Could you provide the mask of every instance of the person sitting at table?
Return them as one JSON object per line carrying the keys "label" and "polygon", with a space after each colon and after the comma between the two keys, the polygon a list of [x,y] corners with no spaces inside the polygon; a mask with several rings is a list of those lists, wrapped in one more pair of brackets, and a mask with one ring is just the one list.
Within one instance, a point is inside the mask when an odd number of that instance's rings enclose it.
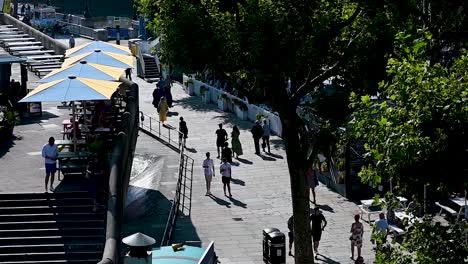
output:
{"label": "person sitting at table", "polygon": [[88,164],[87,166],[86,177],[88,180],[88,191],[90,196],[93,200],[93,211],[97,211],[99,207],[98,193],[101,188],[101,186],[99,186],[100,179],[103,175],[104,171],[102,164],[97,156],[95,156]]}

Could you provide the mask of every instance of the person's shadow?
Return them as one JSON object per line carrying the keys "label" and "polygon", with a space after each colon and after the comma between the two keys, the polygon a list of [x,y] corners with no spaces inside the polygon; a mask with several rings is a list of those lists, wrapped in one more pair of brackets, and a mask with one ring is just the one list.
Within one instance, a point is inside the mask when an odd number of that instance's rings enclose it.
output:
{"label": "person's shadow", "polygon": [[335,261],[332,259],[330,259],[330,258],[320,254],[318,254],[317,260],[319,260],[323,262],[323,263],[334,264],[340,264],[340,262]]}
{"label": "person's shadow", "polygon": [[231,178],[231,182],[238,185],[245,186],[245,182],[239,179],[237,179]]}
{"label": "person's shadow", "polygon": [[185,151],[186,150],[192,153],[197,153],[197,150],[195,148],[191,148],[185,147]]}
{"label": "person's shadow", "polygon": [[265,154],[267,155],[278,159],[282,159],[284,158],[280,155],[271,153],[271,152],[267,153]]}
{"label": "person's shadow", "polygon": [[322,210],[333,213],[335,213],[334,209],[328,205],[324,204],[325,205],[316,204],[316,206],[317,206]]}
{"label": "person's shadow", "polygon": [[271,157],[260,154],[259,155],[263,160],[268,161],[276,161],[276,159],[275,158],[271,158]]}
{"label": "person's shadow", "polygon": [[247,208],[247,204],[244,203],[232,197],[230,197],[229,200],[235,205],[243,208]]}
{"label": "person's shadow", "polygon": [[238,161],[245,164],[251,165],[254,163],[246,159],[241,158],[237,158]]}
{"label": "person's shadow", "polygon": [[210,198],[218,204],[224,206],[228,207],[226,208],[231,208],[231,203],[227,202],[227,201],[217,197],[216,196],[211,194],[211,195],[207,196]]}

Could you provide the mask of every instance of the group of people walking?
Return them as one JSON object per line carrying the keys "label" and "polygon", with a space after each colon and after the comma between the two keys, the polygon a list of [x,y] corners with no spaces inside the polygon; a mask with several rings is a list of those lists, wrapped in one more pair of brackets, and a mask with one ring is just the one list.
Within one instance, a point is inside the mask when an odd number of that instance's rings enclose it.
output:
{"label": "group of people walking", "polygon": [[155,89],[152,94],[153,98],[152,104],[157,110],[159,114],[159,121],[163,123],[167,120],[167,116],[169,111],[169,108],[173,106],[173,102],[171,90],[172,86],[172,80],[168,74],[165,79],[158,82]]}

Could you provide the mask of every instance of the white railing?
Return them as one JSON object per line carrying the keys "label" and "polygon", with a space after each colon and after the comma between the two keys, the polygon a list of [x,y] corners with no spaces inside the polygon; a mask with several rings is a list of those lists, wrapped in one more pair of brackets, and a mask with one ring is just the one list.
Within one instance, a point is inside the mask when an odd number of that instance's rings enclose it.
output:
{"label": "white railing", "polygon": [[270,125],[272,132],[278,136],[282,137],[282,126],[280,118],[276,113],[273,113],[259,106],[252,104],[245,100],[237,97],[219,89],[195,79],[188,76],[184,74],[183,77],[183,84],[189,79],[193,81],[194,87],[194,91],[196,95],[201,95],[200,87],[203,86],[209,89],[210,101],[211,102],[216,104],[220,95],[224,94],[230,99],[227,103],[227,107],[229,112],[235,112],[234,108],[233,99],[239,100],[247,105],[248,111],[248,120],[253,122],[257,119],[257,115],[261,114],[267,119]]}

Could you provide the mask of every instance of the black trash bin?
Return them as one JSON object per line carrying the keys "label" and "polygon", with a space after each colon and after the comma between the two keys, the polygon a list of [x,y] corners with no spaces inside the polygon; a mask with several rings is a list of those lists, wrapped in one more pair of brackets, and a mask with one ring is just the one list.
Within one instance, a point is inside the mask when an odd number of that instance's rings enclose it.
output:
{"label": "black trash bin", "polygon": [[285,264],[286,262],[286,256],[285,251],[286,253],[285,242],[285,234],[279,231],[275,231],[268,234],[270,238],[268,242],[269,254],[269,259],[268,263],[271,264]]}
{"label": "black trash bin", "polygon": [[279,229],[275,228],[267,228],[263,230],[263,244],[262,242],[263,248],[263,259],[265,263],[268,263],[269,259],[270,259],[269,254],[269,247],[268,245],[271,238],[269,235],[269,233],[275,232],[279,232]]}

